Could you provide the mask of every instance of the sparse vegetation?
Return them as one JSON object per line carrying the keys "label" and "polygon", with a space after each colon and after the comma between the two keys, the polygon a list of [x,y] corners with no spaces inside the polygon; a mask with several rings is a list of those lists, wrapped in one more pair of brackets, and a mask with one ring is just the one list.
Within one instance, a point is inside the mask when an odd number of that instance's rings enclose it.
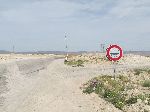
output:
{"label": "sparse vegetation", "polygon": [[137,75],[140,75],[141,71],[140,69],[135,69],[134,71],[135,73],[133,74]]}
{"label": "sparse vegetation", "polygon": [[66,61],[65,59],[64,64],[75,67],[84,67],[83,63],[84,65],[84,61],[83,60],[79,60],[75,61],[76,60]]}
{"label": "sparse vegetation", "polygon": [[126,104],[130,105],[136,103],[138,98],[136,96],[132,96],[134,97],[130,97],[127,101],[126,99]]}
{"label": "sparse vegetation", "polygon": [[150,80],[145,80],[142,85],[144,87],[150,87]]}
{"label": "sparse vegetation", "polygon": [[[149,93],[149,91],[150,81],[148,80],[150,76],[150,68],[145,68],[144,66],[141,68],[137,68],[132,70],[124,71],[126,72],[119,71],[115,76],[115,80],[113,76],[107,75],[96,77],[91,80],[84,85],[83,90],[84,93],[87,94],[95,93],[96,94],[100,97],[111,103],[116,107],[124,111],[128,111],[128,107],[130,111],[131,109],[132,111],[132,107],[138,105],[139,102],[141,106],[136,106],[143,109],[142,110],[143,112],[144,110],[144,102],[149,102],[145,104],[147,105],[150,104],[150,98],[145,94]],[[73,56],[68,59],[72,61],[70,61],[65,64],[75,67],[82,65],[81,66],[86,64],[87,65],[91,64],[93,67],[93,64],[105,65],[110,65],[112,64],[104,54],[100,54],[96,53],[95,54],[89,53],[91,54],[85,54]],[[142,64],[143,57],[138,56],[133,59],[134,60],[130,59],[132,57],[125,56],[118,62],[115,63],[119,64],[123,64],[123,65],[127,64],[128,59],[132,61],[130,64],[136,65],[140,63]],[[77,64],[78,62],[78,60],[82,60],[81,63]],[[84,60],[88,60],[89,61],[84,61]],[[140,59],[142,60],[137,60]],[[139,109],[140,110],[141,112],[141,109]]]}
{"label": "sparse vegetation", "polygon": [[144,112],[150,112],[148,110],[144,109]]}
{"label": "sparse vegetation", "polygon": [[87,83],[87,87],[85,88],[84,88],[83,92],[86,93],[90,94],[90,93],[94,92],[100,96],[101,97],[115,105],[115,107],[120,108],[118,109],[122,109],[124,107],[125,103],[125,94],[123,92],[125,89],[125,82],[128,80],[124,80],[127,78],[123,76],[118,76],[120,77],[116,79],[118,80],[114,80],[112,76],[101,76],[96,78],[95,78],[90,81]]}
{"label": "sparse vegetation", "polygon": [[103,63],[104,65],[105,62],[110,63],[110,62],[106,56],[104,55],[106,54],[101,54],[97,53],[93,55],[93,53],[89,54],[85,54],[75,55],[70,55],[68,58],[69,61],[74,61],[72,62],[76,61],[81,60],[85,63],[88,64],[102,64]]}
{"label": "sparse vegetation", "polygon": [[148,68],[144,68],[142,69],[134,69],[134,73],[135,75],[139,75],[144,72],[148,73],[149,75],[150,73],[150,69]]}
{"label": "sparse vegetation", "polygon": [[138,99],[139,99],[144,102],[144,101],[148,101],[147,102],[148,105],[150,102],[149,103],[150,98],[150,94],[138,94],[140,95],[130,97],[126,102],[129,106],[130,105],[136,103]]}
{"label": "sparse vegetation", "polygon": [[140,75],[141,71],[140,69],[135,69],[134,71],[134,75]]}
{"label": "sparse vegetation", "polygon": [[149,75],[150,73],[150,69],[146,72],[148,72]]}
{"label": "sparse vegetation", "polygon": [[[146,68],[142,69],[134,69],[134,75],[140,75],[141,73],[150,74],[150,69]],[[144,80],[142,83],[142,86],[145,87],[150,87],[150,79],[146,79],[148,80]]]}
{"label": "sparse vegetation", "polygon": [[[96,77],[91,80],[84,85],[83,89],[83,93],[89,94],[93,93],[93,92],[97,94],[102,98],[103,98],[107,101],[111,103],[117,108],[124,110],[125,105],[126,106],[129,106],[133,104],[137,103],[138,99],[141,99],[143,103],[145,101],[149,102],[146,104],[149,105],[150,103],[150,94],[145,94],[133,95],[135,94],[130,95],[127,91],[130,90],[134,90],[134,84],[136,83],[131,82],[130,81],[127,76],[119,75],[117,76],[115,80],[114,79],[112,76],[104,75],[102,76]],[[146,81],[143,83],[144,87],[149,87],[150,81]],[[141,73],[141,72],[139,69],[138,71]],[[133,85],[131,84],[133,83]]]}

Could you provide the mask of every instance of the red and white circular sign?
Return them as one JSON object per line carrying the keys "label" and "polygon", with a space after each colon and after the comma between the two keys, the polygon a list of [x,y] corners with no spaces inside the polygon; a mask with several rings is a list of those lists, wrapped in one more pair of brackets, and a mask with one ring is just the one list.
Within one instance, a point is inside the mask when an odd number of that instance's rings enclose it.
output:
{"label": "red and white circular sign", "polygon": [[108,48],[107,49],[107,53],[106,54],[107,58],[111,61],[116,61],[120,60],[123,55],[123,51],[121,47],[117,45],[112,45]]}

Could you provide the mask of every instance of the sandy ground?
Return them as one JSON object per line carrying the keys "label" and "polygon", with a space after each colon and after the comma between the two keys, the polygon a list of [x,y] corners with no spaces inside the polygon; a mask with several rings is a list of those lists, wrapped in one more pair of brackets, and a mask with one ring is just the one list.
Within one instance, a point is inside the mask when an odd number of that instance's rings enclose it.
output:
{"label": "sandy ground", "polygon": [[[1,101],[0,112],[120,112],[120,110],[116,109],[114,106],[100,98],[96,95],[92,94],[93,95],[87,95],[83,94],[80,88],[82,85],[84,83],[95,76],[102,74],[111,74],[113,70],[113,66],[103,67],[90,67],[90,66],[82,68],[79,67],[75,68],[67,66],[63,64],[63,59],[46,58],[42,59],[29,59],[23,60],[13,61],[9,63],[1,64],[0,69],[1,73],[0,83],[4,86],[0,87],[1,91],[0,95]],[[118,71],[128,69],[121,66],[120,65]],[[133,66],[128,66],[128,68],[133,68]]]}

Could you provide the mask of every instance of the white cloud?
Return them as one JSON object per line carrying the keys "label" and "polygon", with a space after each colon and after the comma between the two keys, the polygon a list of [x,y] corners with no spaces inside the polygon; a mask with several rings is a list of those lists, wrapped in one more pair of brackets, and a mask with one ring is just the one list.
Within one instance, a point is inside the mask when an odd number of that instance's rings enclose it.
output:
{"label": "white cloud", "polygon": [[85,17],[87,18],[94,17],[97,19],[104,17],[113,18],[121,18],[121,19],[125,17],[130,18],[128,19],[135,17],[149,17],[150,9],[150,1],[146,0],[118,0],[114,1],[110,0],[95,0],[91,1],[83,0],[43,0],[45,1],[39,0],[32,0],[32,2],[28,0],[27,1],[23,0],[22,1],[15,0],[15,2],[7,6],[11,6],[9,11],[9,7],[7,7],[7,10],[2,10],[2,11],[1,15],[5,17],[7,19],[12,18],[16,19],[25,20],[22,18],[28,18],[32,20],[32,18],[36,19],[45,18],[51,19],[69,18],[71,18],[72,17],[81,19],[79,18]]}
{"label": "white cloud", "polygon": [[[56,47],[54,43],[59,43],[59,46],[57,46],[56,50],[63,50],[63,43],[60,42],[63,41],[64,32],[68,32],[70,39],[70,43],[72,47],[69,49],[76,50],[85,50],[83,49],[93,50],[98,49],[98,43],[101,42],[111,43],[112,42],[122,44],[126,49],[135,48],[137,46],[131,43],[143,43],[138,41],[139,39],[134,38],[143,38],[142,34],[150,44],[150,39],[146,38],[150,35],[149,31],[150,27],[150,0],[12,0],[0,0],[0,24],[1,22],[0,31],[0,36],[5,37],[7,41],[14,40],[14,43],[21,47],[19,50],[24,50],[26,46],[22,40],[26,40],[30,44],[29,48],[34,48],[34,44],[35,44],[36,48],[38,47],[38,42],[40,43],[42,40],[43,49],[48,49],[49,47],[54,48]],[[146,44],[142,47],[150,50],[150,46]],[[0,41],[6,40],[1,38],[0,38]],[[32,44],[33,43],[36,38],[36,43]],[[1,47],[5,46],[2,43]],[[21,45],[24,46],[22,49]],[[10,35],[12,39],[10,39]],[[25,39],[31,40],[29,41]],[[9,34],[6,33],[9,32]],[[50,41],[53,40],[53,42]],[[130,40],[130,42],[127,41]],[[47,43],[50,42],[50,44]]]}
{"label": "white cloud", "polygon": [[34,19],[35,20],[47,19],[45,18],[50,19],[56,19],[70,16],[72,15],[74,10],[74,6],[73,5],[68,3],[55,0],[51,1],[43,1],[45,2],[38,1],[26,4],[19,4],[22,6],[20,7],[13,8],[9,10],[2,11],[1,14],[2,15],[4,19],[12,21],[23,21],[23,22],[31,20],[32,23]]}
{"label": "white cloud", "polygon": [[125,1],[119,1],[117,6],[113,8],[110,12],[111,15],[116,16],[120,18],[127,17],[138,17],[142,16],[140,17],[146,16],[150,16],[146,14],[150,13],[150,6],[149,8],[150,4],[150,1],[148,0],[127,0]]}

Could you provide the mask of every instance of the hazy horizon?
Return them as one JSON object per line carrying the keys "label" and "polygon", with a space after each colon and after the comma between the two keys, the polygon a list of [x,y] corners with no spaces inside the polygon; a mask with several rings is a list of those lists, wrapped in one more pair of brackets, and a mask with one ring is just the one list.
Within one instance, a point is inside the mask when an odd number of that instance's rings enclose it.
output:
{"label": "hazy horizon", "polygon": [[[47,50],[39,51],[34,51],[31,50],[27,51],[13,51],[16,53],[39,53],[37,52],[42,53],[47,53],[54,52],[58,53],[56,52],[60,53],[58,52],[62,53],[60,52],[64,53],[68,52],[73,53],[73,52],[77,53],[82,52],[101,52],[106,53],[106,51],[104,51],[104,52],[100,50],[96,51],[95,50],[87,51],[72,51],[58,50],[49,50],[45,51]],[[135,53],[133,52],[138,53],[142,53],[142,52],[150,54],[150,49],[149,51],[147,50],[148,51],[144,50],[139,51],[141,50],[123,50],[124,53],[131,53],[129,52]],[[9,53],[14,52],[11,50],[0,50],[0,53],[10,52]]]}
{"label": "hazy horizon", "polygon": [[65,51],[65,34],[68,39],[68,51],[101,51],[100,44],[106,44],[107,47],[110,44],[117,44],[121,46],[125,51],[150,51],[150,30],[150,0],[114,0],[116,1],[108,0],[12,0],[0,0],[0,49],[3,50],[12,51],[13,44],[15,46],[15,50],[20,52],[29,51]]}

